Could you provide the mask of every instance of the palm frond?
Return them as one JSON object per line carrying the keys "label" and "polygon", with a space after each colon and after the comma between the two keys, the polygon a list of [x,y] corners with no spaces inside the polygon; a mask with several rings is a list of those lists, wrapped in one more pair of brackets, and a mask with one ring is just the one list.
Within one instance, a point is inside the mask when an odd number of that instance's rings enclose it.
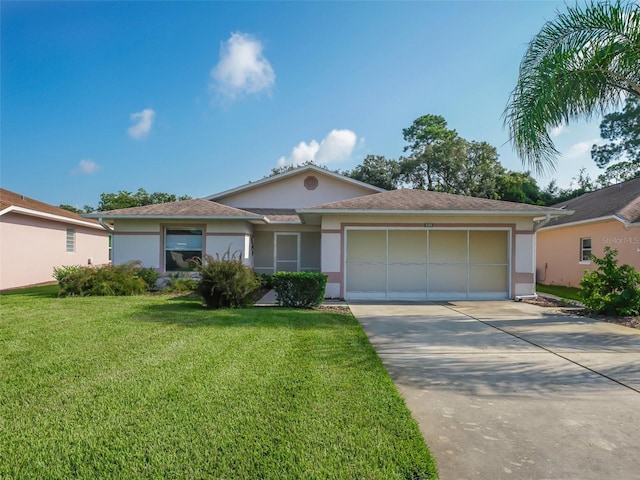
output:
{"label": "palm frond", "polygon": [[503,116],[512,143],[522,162],[538,172],[554,168],[558,153],[549,134],[551,128],[570,121],[604,114],[607,110],[618,105],[628,95],[640,96],[640,6],[634,2],[623,4],[619,2],[613,3],[593,3],[585,7],[568,8],[566,13],[559,13],[555,20],[547,22],[530,43],[520,65],[518,82],[511,95]]}

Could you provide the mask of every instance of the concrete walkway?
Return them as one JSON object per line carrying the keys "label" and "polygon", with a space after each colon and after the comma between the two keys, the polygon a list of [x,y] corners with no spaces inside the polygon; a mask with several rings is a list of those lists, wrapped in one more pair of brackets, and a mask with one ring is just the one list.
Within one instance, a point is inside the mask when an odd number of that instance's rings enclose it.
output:
{"label": "concrete walkway", "polygon": [[640,479],[640,331],[589,319],[564,315],[526,303],[504,302],[458,302],[435,304],[360,304],[350,302],[351,310],[360,322],[408,405],[436,459],[442,480],[483,479]]}

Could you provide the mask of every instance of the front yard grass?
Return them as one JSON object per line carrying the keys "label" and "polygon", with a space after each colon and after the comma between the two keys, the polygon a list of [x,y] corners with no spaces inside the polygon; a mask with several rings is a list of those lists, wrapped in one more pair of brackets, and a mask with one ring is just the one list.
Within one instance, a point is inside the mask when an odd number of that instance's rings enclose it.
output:
{"label": "front yard grass", "polygon": [[562,286],[556,285],[549,285],[537,284],[536,288],[539,293],[546,293],[567,299],[581,302],[582,300],[579,294],[580,290],[579,288]]}
{"label": "front yard grass", "polygon": [[337,313],[270,308],[212,311],[201,308],[199,300],[159,296],[83,298],[55,298],[55,287],[42,287],[0,296],[0,478],[101,478],[348,479],[435,479],[435,466],[417,426],[355,318]]}

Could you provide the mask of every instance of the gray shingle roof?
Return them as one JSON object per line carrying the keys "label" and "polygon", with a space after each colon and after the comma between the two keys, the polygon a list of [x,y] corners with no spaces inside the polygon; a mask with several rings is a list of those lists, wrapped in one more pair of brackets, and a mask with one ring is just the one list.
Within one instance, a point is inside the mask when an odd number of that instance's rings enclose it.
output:
{"label": "gray shingle roof", "polygon": [[87,216],[95,218],[101,217],[108,218],[145,217],[151,218],[158,217],[168,217],[172,216],[185,218],[186,217],[212,217],[216,218],[229,217],[247,219],[262,219],[260,215],[207,200],[201,199],[188,200],[120,209],[93,213]]}
{"label": "gray shingle roof", "polygon": [[573,216],[558,218],[549,223],[548,226],[556,226],[575,222],[586,221],[615,215],[629,223],[640,223],[640,177],[635,179],[582,195],[572,199],[553,206],[557,208],[564,208],[576,211]]}
{"label": "gray shingle roof", "polygon": [[423,190],[401,189],[321,205],[304,209],[300,211],[369,211],[373,212],[394,211],[423,211],[498,212],[525,212],[530,213],[539,212],[543,214],[550,212],[558,213],[557,209],[532,205],[464,196]]}

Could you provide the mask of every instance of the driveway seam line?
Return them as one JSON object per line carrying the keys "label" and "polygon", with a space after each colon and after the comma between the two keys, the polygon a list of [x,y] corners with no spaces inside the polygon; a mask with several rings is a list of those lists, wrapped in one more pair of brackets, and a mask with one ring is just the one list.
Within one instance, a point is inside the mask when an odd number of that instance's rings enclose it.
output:
{"label": "driveway seam line", "polygon": [[521,337],[490,323],[458,310],[450,306],[445,305],[445,307],[457,313],[460,313],[479,322],[506,334],[519,339],[529,344],[544,350],[575,365],[585,369],[633,391],[640,394],[640,390],[619,381],[605,374],[590,368],[576,361],[562,355],[534,342]]}

